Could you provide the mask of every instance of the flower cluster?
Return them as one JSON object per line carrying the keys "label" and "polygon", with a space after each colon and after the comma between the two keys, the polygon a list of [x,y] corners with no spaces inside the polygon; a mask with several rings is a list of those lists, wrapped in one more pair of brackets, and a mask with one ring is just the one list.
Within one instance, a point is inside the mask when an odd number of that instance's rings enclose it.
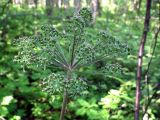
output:
{"label": "flower cluster", "polygon": [[52,95],[52,94],[56,94],[57,93],[62,94],[65,87],[67,89],[69,97],[73,97],[77,95],[82,95],[85,93],[81,91],[85,91],[87,89],[87,85],[86,81],[85,81],[81,78],[79,78],[75,75],[72,76],[71,79],[68,80],[66,77],[67,76],[63,73],[53,73],[51,74],[47,77],[44,79],[43,80],[41,86],[43,89],[43,91],[47,91],[48,93]]}
{"label": "flower cluster", "polygon": [[[19,48],[18,56],[15,56],[15,61],[19,62],[23,65],[28,67],[33,65],[37,65],[39,67],[57,67],[61,68],[63,72],[72,71],[79,68],[80,66],[84,66],[92,64],[97,61],[109,57],[113,57],[121,55],[128,54],[128,48],[127,44],[123,43],[124,42],[118,40],[107,32],[101,32],[96,35],[96,39],[93,39],[87,36],[87,27],[90,26],[92,18],[92,14],[90,10],[86,8],[83,8],[76,14],[73,17],[63,30],[63,32],[59,32],[55,29],[53,25],[46,25],[42,26],[41,31],[37,35],[30,37],[26,37],[16,40],[16,44]],[[62,74],[54,73],[45,78],[42,85],[46,87],[44,90],[50,93],[61,92],[65,89],[63,88],[66,87],[68,92],[74,94],[78,94],[78,92],[85,88],[86,83],[82,80],[77,77],[72,77],[72,79],[68,81],[66,79],[66,74]],[[107,64],[102,71],[107,71],[120,72],[120,66],[116,65],[111,65]]]}

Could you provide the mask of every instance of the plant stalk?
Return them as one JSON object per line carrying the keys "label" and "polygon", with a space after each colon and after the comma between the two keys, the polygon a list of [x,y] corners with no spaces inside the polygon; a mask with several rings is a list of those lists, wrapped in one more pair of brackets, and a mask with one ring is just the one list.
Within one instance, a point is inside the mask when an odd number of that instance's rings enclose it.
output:
{"label": "plant stalk", "polygon": [[67,80],[66,78],[64,89],[63,100],[61,109],[60,120],[64,120],[64,116],[66,111],[67,101],[68,101],[68,97],[67,86],[66,88],[67,83],[71,78],[71,72],[69,69],[67,72]]}
{"label": "plant stalk", "polygon": [[61,111],[60,120],[64,120],[64,116],[66,111],[67,102],[68,96],[67,91],[65,89],[63,97],[63,101]]}
{"label": "plant stalk", "polygon": [[149,30],[150,17],[151,5],[151,1],[153,0],[147,0],[146,3],[146,13],[144,23],[144,28],[142,36],[140,45],[138,53],[138,58],[137,69],[136,84],[136,91],[135,106],[135,111],[134,118],[135,120],[139,120],[140,103],[141,92],[141,88],[140,90],[141,86],[142,72],[142,67],[143,59],[144,49],[147,37],[147,34]]}

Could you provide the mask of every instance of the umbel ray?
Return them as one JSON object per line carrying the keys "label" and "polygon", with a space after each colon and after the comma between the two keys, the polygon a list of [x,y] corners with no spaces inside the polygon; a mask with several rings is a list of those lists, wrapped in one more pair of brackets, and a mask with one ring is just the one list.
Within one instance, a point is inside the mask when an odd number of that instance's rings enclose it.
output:
{"label": "umbel ray", "polygon": [[[92,65],[96,62],[100,60],[104,60],[110,57],[114,57],[128,54],[128,49],[129,51],[128,45],[123,42],[118,40],[106,31],[100,32],[96,34],[96,38],[88,36],[88,30],[87,30],[90,26],[92,22],[92,15],[91,11],[87,8],[82,8],[78,13],[74,14],[70,21],[65,23],[65,27],[62,33],[54,28],[53,25],[45,25],[41,27],[41,32],[37,35],[29,37],[24,37],[16,40],[16,45],[19,49],[18,53],[14,60],[27,67],[35,65],[38,67],[43,67],[48,68],[56,67],[60,68],[61,72],[53,73],[47,76],[43,81],[43,90],[50,94],[59,93],[63,93],[63,100],[60,118],[60,120],[63,120],[68,99],[76,95],[81,95],[86,88],[87,84],[82,78],[78,78],[75,71],[84,66]],[[109,63],[102,67],[101,72],[106,73],[111,70],[117,73],[120,69],[120,66],[117,64],[109,64]]]}

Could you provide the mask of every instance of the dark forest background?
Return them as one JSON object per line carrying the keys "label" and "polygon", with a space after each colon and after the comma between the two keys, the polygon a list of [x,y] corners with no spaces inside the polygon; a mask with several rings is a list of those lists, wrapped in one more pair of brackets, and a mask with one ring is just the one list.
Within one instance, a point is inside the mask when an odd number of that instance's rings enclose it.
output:
{"label": "dark forest background", "polygon": [[[67,107],[67,113],[65,117],[66,120],[134,120],[134,114],[136,83],[137,59],[138,51],[144,26],[144,20],[146,12],[146,0],[0,0],[0,120],[58,120],[60,113],[62,99],[61,95],[49,95],[41,90],[40,84],[43,78],[48,74],[49,70],[41,71],[35,68],[29,68],[24,71],[20,64],[14,62],[13,59],[19,50],[11,43],[16,39],[23,36],[28,36],[36,34],[42,24],[53,24],[56,28],[62,30],[62,25],[66,23],[64,21],[71,19],[73,14],[83,7],[87,7],[91,9],[93,18],[92,25],[88,28],[90,36],[94,37],[97,32],[100,31],[106,30],[118,39],[127,43],[130,48],[130,53],[129,55],[110,59],[111,63],[117,63],[122,66],[123,74],[115,74],[113,71],[106,75],[102,74],[92,74],[97,72],[99,67],[103,65],[104,61],[99,61],[93,66],[88,68],[82,67],[80,70],[80,74],[86,78],[88,82],[87,96],[77,96],[74,100],[70,100]],[[151,10],[150,25],[145,46],[143,58],[141,87],[140,116],[141,120],[160,120],[160,39],[158,34],[160,23],[159,19],[160,15],[160,0],[151,0]],[[58,71],[56,68],[54,71]]]}

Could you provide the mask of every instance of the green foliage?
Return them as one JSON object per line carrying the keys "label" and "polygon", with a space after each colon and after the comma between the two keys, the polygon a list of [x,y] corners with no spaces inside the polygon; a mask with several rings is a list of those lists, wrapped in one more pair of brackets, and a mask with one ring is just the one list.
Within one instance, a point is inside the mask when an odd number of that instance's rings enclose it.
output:
{"label": "green foliage", "polygon": [[[80,86],[73,88],[72,92],[82,91],[80,83],[75,82],[87,82],[87,89],[83,87],[84,94],[88,92],[87,96],[81,96],[76,98],[75,101],[70,101],[67,110],[67,114],[66,118],[70,120],[77,119],[86,120],[91,119],[101,120],[120,119],[133,119],[133,108],[135,85],[134,79],[135,79],[136,64],[137,53],[139,42],[143,27],[143,20],[145,4],[143,0],[142,11],[138,16],[134,11],[128,10],[123,8],[126,2],[119,3],[120,5],[113,1],[116,6],[116,11],[110,11],[109,8],[106,12],[107,7],[103,8],[103,12],[102,17],[97,17],[97,21],[93,27],[87,27],[91,24],[84,24],[84,20],[81,15],[76,15],[67,21],[61,22],[67,16],[71,16],[73,8],[63,11],[63,9],[54,8],[54,14],[53,19],[49,24],[53,23],[56,25],[44,25],[48,24],[48,18],[44,15],[45,11],[41,8],[33,9],[22,6],[16,7],[11,4],[7,5],[2,13],[2,7],[6,4],[7,0],[0,0],[0,81],[0,119],[12,120],[27,119],[50,120],[55,120],[59,119],[60,110],[62,99],[60,93],[54,93],[58,95],[49,95],[41,91],[40,85],[42,80],[44,79],[44,83],[48,86],[49,83],[54,84],[55,80],[49,81],[48,77],[53,74],[65,76],[64,72],[59,72],[61,69],[54,67],[57,62],[53,61],[54,65],[49,65],[47,61],[43,58],[50,58],[52,55],[45,51],[45,47],[46,45],[51,48],[55,46],[49,42],[53,41],[60,40],[60,45],[64,50],[66,45],[70,47],[74,37],[73,33],[81,36],[81,44],[85,39],[85,42],[78,49],[76,59],[80,59],[84,58],[76,71],[76,75],[74,74],[75,81],[73,83]],[[111,46],[117,45],[117,39],[121,44],[121,41],[132,45],[132,53],[128,57],[120,53],[124,52],[119,52],[118,56],[112,56],[112,53],[108,54],[107,58],[94,63],[92,66],[88,67],[82,66],[82,63],[87,65],[86,59],[91,58],[87,61],[94,61],[99,55],[97,51],[96,57],[86,57],[84,53],[90,54],[94,55],[95,51],[94,46],[103,39],[105,42],[105,37],[103,38],[103,33],[114,41]],[[19,64],[13,62],[13,56],[17,55],[17,47],[11,45],[12,41],[23,36],[28,36],[36,34],[34,37],[29,37],[32,39],[36,36],[40,40],[39,44],[32,42],[26,44],[37,45],[36,48],[40,47],[44,52],[35,50],[30,46],[21,46],[30,52],[30,56],[25,56],[31,59],[22,61],[28,63],[27,68],[25,65],[25,72],[23,72]],[[150,93],[149,97],[150,99],[156,90],[154,87],[160,80],[160,76],[159,61],[160,57],[159,53],[160,45],[158,41],[156,50],[149,74],[149,79],[151,83],[149,85],[149,91]],[[154,20],[158,20],[156,16],[158,16],[158,10],[153,4],[151,28],[146,45],[144,60],[143,71],[144,73],[149,59],[151,56],[150,47],[152,42],[153,33],[152,35],[153,26],[158,24]],[[159,89],[153,98],[151,103],[147,112],[150,118],[154,120],[160,118],[159,103],[160,105],[159,94]],[[142,99],[141,104],[143,108],[146,103],[147,105],[148,94],[146,90],[146,85],[142,81]],[[79,26],[83,31],[77,29],[76,33],[72,32],[71,26]],[[66,58],[70,61],[69,56],[67,51],[63,51]],[[59,35],[52,37],[50,37],[55,39],[48,39],[51,34],[51,36],[56,34],[55,29]],[[107,32],[101,32],[98,34],[100,30],[107,28]],[[106,104],[105,100],[112,100],[111,104]],[[36,53],[36,60],[31,58],[35,56],[31,53]],[[121,95],[119,96],[115,95],[113,91],[115,91]],[[42,30],[36,30],[43,24]],[[123,74],[118,74],[122,71],[123,69]],[[27,40],[30,38],[26,37],[24,38]],[[114,48],[114,50],[118,50],[119,48]],[[106,68],[103,68],[107,62]],[[108,42],[107,49],[110,45]],[[102,53],[106,52],[101,49]],[[115,73],[120,75],[116,76],[115,77]],[[44,39],[40,39],[42,35]],[[54,53],[52,56],[56,58]],[[46,70],[40,68],[45,68],[46,64]],[[126,4],[129,6],[130,2]],[[71,86],[77,86],[72,84],[71,84]],[[111,4],[108,5],[112,8]],[[143,110],[139,113],[142,114]],[[74,20],[76,22],[70,22]],[[102,74],[96,74],[100,72]],[[39,68],[35,67],[38,65]],[[117,53],[113,51],[114,54]],[[122,70],[118,68],[123,68]],[[104,72],[106,76],[102,73]]]}
{"label": "green foliage", "polygon": [[[118,90],[114,89],[109,90],[107,96],[101,98],[101,99],[98,103],[95,96],[91,99],[86,100],[79,98],[75,103],[73,102],[70,103],[69,106],[71,110],[75,112],[76,116],[80,116],[83,118],[81,119],[94,120],[104,120],[117,119],[122,120],[127,119],[125,120],[134,119],[132,114],[128,114],[133,112],[134,102],[134,91],[131,89],[135,88],[134,84],[132,81],[128,81],[130,82],[123,83]],[[102,109],[101,107],[102,105]]]}
{"label": "green foliage", "polygon": [[102,71],[101,72],[105,74],[109,75],[116,74],[114,75],[119,74],[120,74],[124,71],[122,71],[122,67],[118,64],[106,64],[105,66],[101,68]]}
{"label": "green foliage", "polygon": [[117,119],[122,120],[126,119],[127,120],[134,119],[133,115],[128,113],[132,113],[133,112],[134,104],[134,91],[131,89],[135,88],[134,82],[130,81],[129,81],[125,83],[124,83],[120,86],[119,90],[113,89],[111,89],[108,93],[108,95],[103,98],[101,98],[101,102],[100,100],[99,105],[102,105],[104,110],[105,108],[108,111],[110,111],[110,119]]}
{"label": "green foliage", "polygon": [[64,73],[53,73],[51,74],[43,80],[42,85],[43,91],[47,91],[50,95],[55,94],[62,94],[65,87],[66,87],[68,92],[69,96],[73,98],[74,97],[77,95],[82,95],[86,94],[84,93],[87,87],[87,83],[83,80],[79,78],[77,78],[75,74],[72,78],[72,79],[69,80],[71,81],[67,81]]}
{"label": "green foliage", "polygon": [[61,93],[63,92],[64,83],[65,79],[64,81],[65,78],[63,74],[60,74],[56,73],[58,74],[53,73],[52,74],[48,76],[48,77],[43,80],[42,86],[44,86],[44,91],[47,91],[49,94],[58,93],[56,92]]}
{"label": "green foliage", "polygon": [[[81,119],[94,120],[106,120],[109,116],[109,112],[105,111],[107,110],[100,109],[100,106],[96,103],[96,99],[94,98],[93,98],[88,101],[86,101],[82,99],[78,99],[75,104],[72,102],[69,104],[69,108],[73,111],[75,111],[76,116],[80,116],[83,118]],[[87,117],[84,117],[85,116]]]}
{"label": "green foliage", "polygon": [[[33,106],[32,101],[34,101],[34,103],[39,103],[38,99],[39,100],[41,101],[45,99],[46,101],[46,96],[39,88],[37,84],[38,84],[38,80],[39,79],[35,78],[36,74],[32,75],[30,74],[32,74],[34,70],[31,72],[27,71],[24,73],[19,65],[14,63],[13,60],[13,55],[14,57],[17,53],[17,48],[16,48],[12,46],[11,45],[12,40],[15,39],[20,36],[29,35],[33,34],[33,33],[36,28],[37,23],[44,23],[47,21],[41,18],[38,20],[33,16],[33,10],[29,9],[21,9],[23,8],[18,9],[10,4],[7,4],[7,9],[6,7],[2,13],[1,9],[2,10],[0,6],[0,23],[4,23],[0,25],[0,51],[1,49],[0,56],[0,119],[15,120],[19,120],[27,118],[28,119],[33,119],[28,117],[33,117],[34,115],[31,109],[35,109],[33,108],[37,106]],[[49,116],[49,112],[46,112],[46,113],[43,118],[48,120],[47,116]],[[41,10],[34,11],[40,14],[38,15],[43,15]],[[5,1],[4,4],[0,4],[1,5],[5,5],[7,1]],[[38,77],[38,78],[42,77],[44,74]],[[38,119],[42,119],[41,118],[37,116]],[[60,105],[60,103],[55,103]]]}
{"label": "green foliage", "polygon": [[[42,32],[35,36],[31,37],[19,38],[16,42],[19,49],[19,54],[15,57],[15,61],[22,63],[28,67],[31,65],[36,64],[39,68],[39,66],[48,67],[61,67],[59,68],[65,70],[73,71],[79,67],[82,66],[94,63],[97,59],[100,60],[110,56],[117,56],[121,54],[128,54],[128,49],[127,45],[117,40],[113,37],[104,32],[97,34],[97,40],[90,40],[86,39],[85,29],[91,22],[90,20],[92,19],[90,10],[84,8],[79,11],[79,13],[74,16],[68,24],[67,29],[70,31],[65,31],[65,33],[61,33],[56,30],[52,25],[46,25],[42,27]],[[66,75],[52,74],[46,78],[43,83],[46,88],[45,90],[51,94],[56,92],[63,93],[65,86],[69,94],[76,95],[79,91],[79,94],[85,87],[81,86],[87,84],[83,81],[73,77],[69,81]],[[105,70],[114,70],[109,66],[110,68]],[[105,69],[106,67],[102,68]]]}

